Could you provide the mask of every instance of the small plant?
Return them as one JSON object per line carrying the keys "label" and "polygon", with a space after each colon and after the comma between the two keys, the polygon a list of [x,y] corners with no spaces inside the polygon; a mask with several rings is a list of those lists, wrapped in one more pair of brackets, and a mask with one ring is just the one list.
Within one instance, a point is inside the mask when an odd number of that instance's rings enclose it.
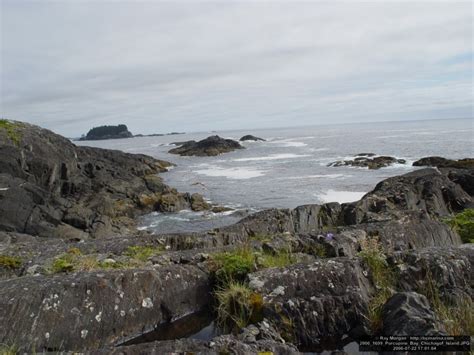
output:
{"label": "small plant", "polygon": [[262,320],[263,299],[261,295],[254,292],[245,285],[237,282],[230,282],[226,287],[215,292],[218,304],[218,319],[220,324],[225,328],[233,330],[241,329],[251,323],[255,323]]}
{"label": "small plant", "polygon": [[15,269],[20,268],[22,264],[22,260],[20,257],[4,255],[0,255],[0,266],[4,267],[8,269]]}
{"label": "small plant", "polygon": [[124,254],[130,257],[130,258],[145,262],[146,261],[152,256],[160,254],[163,250],[164,249],[160,246],[161,247],[151,246],[129,246]]}
{"label": "small plant", "polygon": [[249,248],[245,247],[231,252],[226,252],[213,255],[211,259],[211,270],[214,274],[218,284],[223,285],[233,282],[243,282],[247,274],[256,270],[255,261],[255,255]]}
{"label": "small plant", "polygon": [[381,315],[383,306],[392,294],[392,288],[395,281],[395,275],[388,265],[383,248],[376,236],[361,241],[361,250],[358,254],[370,270],[371,277],[376,289],[376,292],[369,302],[367,318],[373,332],[376,333],[382,329],[382,319]]}
{"label": "small plant", "polygon": [[426,282],[424,287],[420,288],[420,292],[424,294],[427,298],[440,323],[444,326],[448,334],[453,336],[474,334],[474,302],[469,298],[465,297],[461,299],[455,304],[450,304],[442,301],[439,292],[439,290],[433,278],[431,271],[425,263],[425,267],[427,271],[426,276]]}
{"label": "small plant", "polygon": [[4,130],[6,133],[9,139],[16,145],[20,145],[21,139],[21,134],[18,130],[18,129],[21,125],[19,123],[15,123],[5,119],[0,119],[0,130]]}
{"label": "small plant", "polygon": [[296,259],[291,252],[286,250],[282,250],[275,254],[265,253],[261,256],[257,258],[259,268],[260,267],[266,268],[275,267],[284,267],[292,264],[296,262]]}
{"label": "small plant", "polygon": [[263,243],[264,242],[268,242],[272,240],[272,236],[266,234],[256,233],[249,236],[250,239],[259,241]]}
{"label": "small plant", "polygon": [[462,212],[455,215],[455,216],[443,220],[456,231],[460,236],[463,243],[474,243],[474,209],[470,208],[471,209],[466,209]]}
{"label": "small plant", "polygon": [[82,254],[80,250],[81,249],[79,249],[75,247],[71,248],[66,252],[69,254],[76,255],[80,255]]}
{"label": "small plant", "polygon": [[51,270],[53,273],[70,272],[74,271],[75,267],[74,263],[74,259],[73,255],[69,254],[64,254],[54,259],[52,264],[51,266]]}
{"label": "small plant", "polygon": [[9,345],[0,343],[0,355],[15,355],[19,353],[19,351],[18,346],[14,345]]}

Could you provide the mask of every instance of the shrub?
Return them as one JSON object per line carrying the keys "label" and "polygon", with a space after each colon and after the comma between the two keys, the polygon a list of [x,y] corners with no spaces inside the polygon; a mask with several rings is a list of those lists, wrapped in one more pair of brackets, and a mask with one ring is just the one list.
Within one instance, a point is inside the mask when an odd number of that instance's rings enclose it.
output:
{"label": "shrub", "polygon": [[4,255],[0,255],[0,266],[2,266],[9,269],[16,269],[22,266],[22,260],[20,257]]}
{"label": "shrub", "polygon": [[450,218],[443,220],[456,231],[460,236],[464,244],[465,243],[474,243],[474,209],[466,209],[462,212],[457,214]]}
{"label": "shrub", "polygon": [[218,304],[218,320],[221,326],[226,329],[235,330],[241,329],[251,323],[255,323],[262,320],[263,299],[261,295],[254,292],[245,285],[237,282],[230,282],[225,289],[223,288],[215,292]]}

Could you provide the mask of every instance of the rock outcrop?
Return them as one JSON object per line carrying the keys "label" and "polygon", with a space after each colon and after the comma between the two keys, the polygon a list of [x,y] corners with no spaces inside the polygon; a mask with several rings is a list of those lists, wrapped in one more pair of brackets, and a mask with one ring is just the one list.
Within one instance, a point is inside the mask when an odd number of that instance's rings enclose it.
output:
{"label": "rock outcrop", "polygon": [[456,160],[453,160],[440,157],[433,156],[431,157],[426,157],[418,160],[413,163],[413,166],[429,166],[441,168],[449,168],[470,169],[474,169],[474,159],[468,158]]}
{"label": "rock outcrop", "polygon": [[233,140],[229,139],[225,139],[220,137],[216,135],[217,136],[211,136],[198,142],[194,141],[182,142],[182,145],[176,148],[170,150],[169,153],[174,154],[178,154],[182,156],[215,156],[220,154],[229,152],[233,151],[237,149],[245,149],[239,143]]}
{"label": "rock outcrop", "polygon": [[86,135],[79,139],[84,141],[88,140],[102,140],[111,139],[132,138],[133,134],[128,130],[127,126],[123,124],[121,124],[114,126],[101,126],[92,128]]}
{"label": "rock outcrop", "polygon": [[328,164],[327,166],[330,167],[353,166],[358,167],[366,167],[369,169],[378,169],[382,168],[387,167],[396,163],[399,164],[404,164],[407,162],[403,159],[398,159],[393,157],[387,156],[376,156],[372,153],[359,153],[354,159],[350,160],[342,160],[333,162]]}
{"label": "rock outcrop", "polygon": [[[140,214],[154,210],[173,212],[185,208],[190,208],[198,197],[180,193],[166,185],[157,174],[165,171],[172,164],[142,155],[134,155],[116,151],[88,147],[76,146],[68,140],[47,130],[24,123],[11,122],[18,140],[12,140],[4,129],[0,131],[0,230],[50,237],[72,238],[101,237],[113,234],[127,234],[134,230],[134,218]],[[200,210],[206,205],[194,203]]]}
{"label": "rock outcrop", "polygon": [[241,141],[265,141],[265,139],[261,138],[251,135],[246,135],[242,137],[238,140]]}

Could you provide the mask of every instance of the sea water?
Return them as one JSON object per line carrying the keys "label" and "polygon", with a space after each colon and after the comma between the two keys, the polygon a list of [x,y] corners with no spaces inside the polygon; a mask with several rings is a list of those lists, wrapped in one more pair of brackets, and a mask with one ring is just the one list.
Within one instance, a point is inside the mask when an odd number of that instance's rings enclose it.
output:
{"label": "sea water", "polygon": [[[234,223],[249,213],[267,208],[293,208],[299,205],[332,202],[348,202],[358,200],[381,180],[415,170],[412,163],[418,159],[428,156],[439,156],[456,159],[474,156],[474,119],[452,119],[447,120],[435,120],[332,125],[270,129],[248,129],[240,131],[227,131],[190,133],[179,135],[147,137],[113,140],[76,142],[80,144],[145,154],[174,163],[176,166],[161,175],[166,183],[184,192],[198,192],[211,202],[232,208],[236,211],[217,214],[206,212],[197,213],[186,211],[175,214],[155,213],[142,217],[141,228],[157,232],[172,232],[197,231]],[[263,138],[266,142],[241,142],[247,148],[213,157],[183,157],[167,153],[176,141],[199,140],[216,134],[222,137],[237,140],[244,135],[249,134]],[[355,167],[327,167],[329,163],[337,160],[352,159],[358,153],[374,153],[378,155],[387,155],[406,160],[407,164],[398,164],[377,170]],[[159,122],[151,131],[160,132]]]}

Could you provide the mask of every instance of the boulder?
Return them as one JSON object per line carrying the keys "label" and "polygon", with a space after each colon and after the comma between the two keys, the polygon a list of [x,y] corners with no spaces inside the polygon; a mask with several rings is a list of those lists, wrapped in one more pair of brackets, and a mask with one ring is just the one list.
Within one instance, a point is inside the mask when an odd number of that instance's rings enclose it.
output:
{"label": "boulder", "polygon": [[264,141],[266,140],[252,135],[246,135],[242,137],[238,140],[241,141]]}
{"label": "boulder", "polygon": [[176,265],[153,270],[126,270],[87,272],[50,276],[25,276],[20,278],[0,281],[0,324],[9,324],[8,328],[0,325],[0,343],[15,343],[24,351],[57,351],[66,349],[81,351],[85,349],[111,345],[137,336],[154,328],[158,323],[170,321],[209,306],[210,284],[206,273],[191,265],[184,266]]}
{"label": "boulder", "polygon": [[382,309],[383,334],[389,336],[408,336],[447,335],[442,326],[437,322],[435,314],[430,307],[428,300],[425,296],[414,292],[400,292],[394,294],[384,305]]}
{"label": "boulder", "polygon": [[211,136],[205,139],[198,142],[192,141],[186,142],[180,146],[176,148],[170,150],[169,153],[174,154],[178,154],[182,156],[215,156],[220,154],[229,152],[233,151],[237,149],[245,149],[239,143],[233,140],[229,139],[225,139],[220,137],[216,135],[217,136]]}

